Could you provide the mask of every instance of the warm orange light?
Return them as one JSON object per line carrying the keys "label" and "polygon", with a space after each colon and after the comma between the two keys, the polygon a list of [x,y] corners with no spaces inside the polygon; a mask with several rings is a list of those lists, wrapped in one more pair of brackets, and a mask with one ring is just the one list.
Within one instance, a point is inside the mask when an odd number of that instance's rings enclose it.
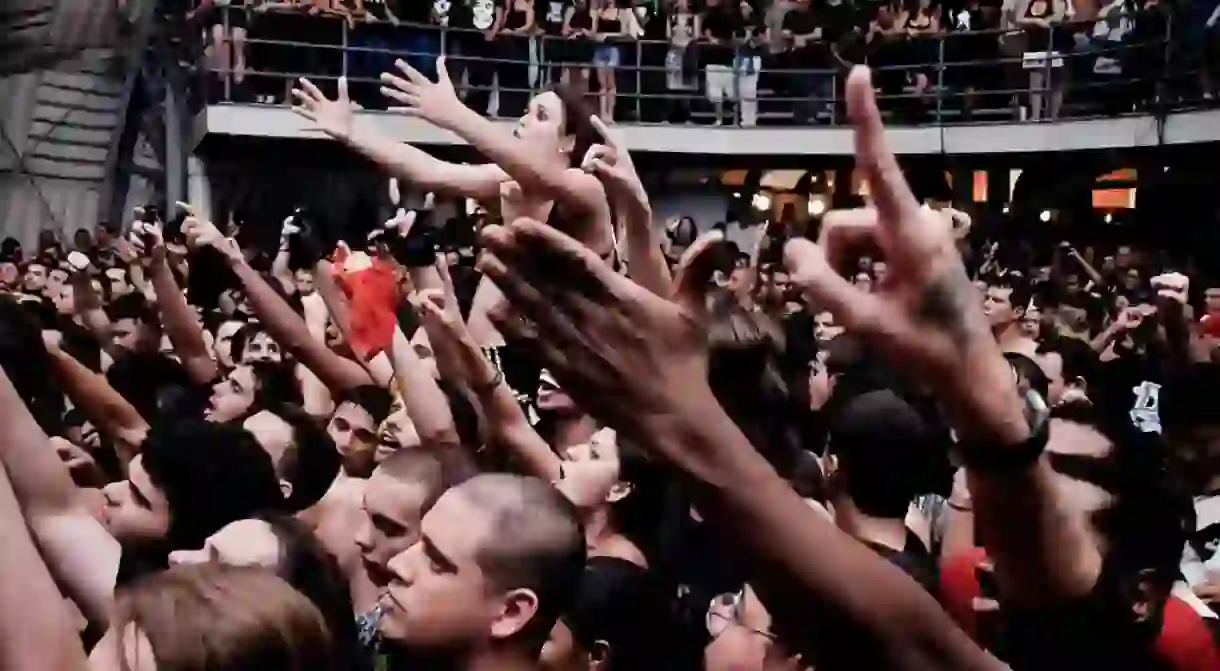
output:
{"label": "warm orange light", "polygon": [[1097,209],[1130,209],[1135,207],[1136,188],[1119,188],[1117,189],[1093,189],[1092,194],[1092,206]]}

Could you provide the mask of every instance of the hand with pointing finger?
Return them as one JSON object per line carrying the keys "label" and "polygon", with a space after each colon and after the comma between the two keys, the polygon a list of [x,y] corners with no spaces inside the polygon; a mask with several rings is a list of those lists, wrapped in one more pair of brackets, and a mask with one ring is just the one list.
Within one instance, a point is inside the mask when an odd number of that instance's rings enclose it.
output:
{"label": "hand with pointing finger", "polygon": [[651,213],[648,196],[637,172],[629,152],[616,133],[611,131],[599,117],[595,115],[590,118],[592,124],[604,139],[604,143],[591,146],[582,161],[581,168],[586,172],[596,175],[605,187],[608,194],[622,205],[643,213]]}
{"label": "hand with pointing finger", "polygon": [[442,56],[437,59],[438,81],[433,82],[401,59],[394,61],[398,73],[386,72],[380,76],[382,84],[381,93],[404,106],[400,111],[404,114],[424,119],[443,129],[451,129],[453,120],[463,111],[468,110],[458,97]]}
{"label": "hand with pointing finger", "polygon": [[[785,261],[793,282],[805,295],[832,312],[837,322],[868,342],[895,365],[932,384],[938,391],[960,435],[1018,445],[1029,436],[1029,426],[1008,365],[1002,356],[982,311],[980,296],[970,282],[955,246],[951,228],[937,215],[921,207],[911,191],[893,154],[888,147],[868,68],[856,67],[849,76],[846,97],[855,130],[855,155],[869,182],[875,208],[827,213],[818,244],[802,239],[792,239],[785,245]],[[840,274],[861,256],[880,254],[888,263],[886,279],[869,294],[859,290]]]}
{"label": "hand with pointing finger", "polygon": [[346,77],[341,77],[338,81],[338,90],[336,100],[330,100],[307,78],[299,78],[299,88],[294,88],[291,93],[297,104],[292,108],[294,113],[315,123],[319,129],[336,140],[345,141],[351,139],[354,123],[354,109],[348,94],[348,86]]}

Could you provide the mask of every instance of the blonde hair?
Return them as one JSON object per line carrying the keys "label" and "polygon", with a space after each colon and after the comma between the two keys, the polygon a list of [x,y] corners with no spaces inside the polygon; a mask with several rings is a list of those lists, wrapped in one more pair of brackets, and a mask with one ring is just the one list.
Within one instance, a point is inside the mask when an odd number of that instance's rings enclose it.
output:
{"label": "blonde hair", "polygon": [[[311,601],[266,569],[208,565],[178,566],[145,579],[122,592],[117,599],[112,629],[119,633],[119,650],[128,649],[123,638],[136,629],[148,638],[158,671],[252,671],[264,669],[280,671],[336,671],[331,636],[320,613]],[[125,671],[129,669],[126,657],[121,661]]]}

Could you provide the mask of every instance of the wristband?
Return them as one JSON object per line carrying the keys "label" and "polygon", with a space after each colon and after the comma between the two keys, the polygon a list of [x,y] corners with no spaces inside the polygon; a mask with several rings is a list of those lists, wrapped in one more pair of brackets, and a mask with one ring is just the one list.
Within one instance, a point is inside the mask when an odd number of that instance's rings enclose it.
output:
{"label": "wristband", "polygon": [[959,442],[955,449],[965,467],[976,472],[990,474],[1009,474],[1021,471],[1034,464],[1044,452],[1049,440],[1049,424],[1050,412],[1045,401],[1035,390],[1029,390],[1024,394],[1025,410],[1025,417],[1031,432],[1029,437],[1020,444],[1007,446],[990,443]]}

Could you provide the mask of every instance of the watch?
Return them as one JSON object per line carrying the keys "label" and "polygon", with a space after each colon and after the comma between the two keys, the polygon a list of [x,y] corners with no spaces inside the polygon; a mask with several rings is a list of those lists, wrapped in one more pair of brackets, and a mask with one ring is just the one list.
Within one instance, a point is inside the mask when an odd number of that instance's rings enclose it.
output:
{"label": "watch", "polygon": [[969,469],[977,472],[994,474],[1013,473],[1023,470],[1035,463],[1045,450],[1049,440],[1050,410],[1044,398],[1036,390],[1028,389],[1023,393],[1024,415],[1030,429],[1030,436],[1021,443],[1014,445],[1002,445],[991,442],[978,443],[970,441],[959,442],[955,447],[961,463]]}

